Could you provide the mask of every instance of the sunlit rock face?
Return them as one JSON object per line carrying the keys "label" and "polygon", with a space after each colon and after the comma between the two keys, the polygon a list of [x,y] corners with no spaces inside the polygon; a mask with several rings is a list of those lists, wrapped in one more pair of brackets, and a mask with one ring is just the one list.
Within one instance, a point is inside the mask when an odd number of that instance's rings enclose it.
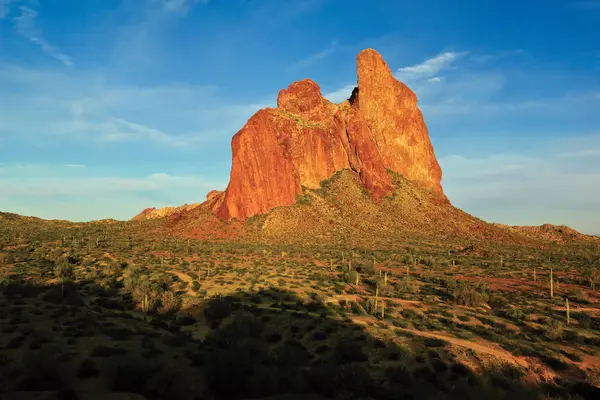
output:
{"label": "sunlit rock face", "polygon": [[339,104],[331,103],[323,97],[318,84],[309,79],[296,82],[279,92],[277,108],[269,108],[258,111],[232,139],[232,166],[229,185],[224,192],[214,193],[210,198],[214,212],[224,220],[236,219],[243,220],[254,215],[265,213],[276,207],[294,204],[303,187],[318,188],[321,182],[342,169],[352,169],[358,173],[363,184],[376,202],[394,190],[386,169],[395,171],[437,194],[446,202],[440,182],[442,174],[431,144],[426,125],[418,108],[416,95],[405,85],[394,78],[389,67],[376,50],[368,49],[359,53],[357,60],[358,85],[349,99]]}

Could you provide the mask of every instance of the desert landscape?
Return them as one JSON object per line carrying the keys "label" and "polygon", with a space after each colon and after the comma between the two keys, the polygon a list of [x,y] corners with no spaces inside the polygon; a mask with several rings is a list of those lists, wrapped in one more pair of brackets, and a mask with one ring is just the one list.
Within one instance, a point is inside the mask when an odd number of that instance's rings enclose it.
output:
{"label": "desert landscape", "polygon": [[415,94],[395,77],[377,51],[366,48],[357,57],[358,84],[349,99],[336,105],[322,97],[318,84],[308,78],[279,91],[277,108],[260,109],[232,139],[232,165],[230,183],[224,192],[211,191],[204,202],[165,209],[147,209],[128,221],[107,220],[79,223],[0,213],[0,398],[5,399],[523,399],[600,399],[600,252],[600,237],[582,234],[564,226],[512,226],[488,223],[452,206],[440,183],[442,176]]}

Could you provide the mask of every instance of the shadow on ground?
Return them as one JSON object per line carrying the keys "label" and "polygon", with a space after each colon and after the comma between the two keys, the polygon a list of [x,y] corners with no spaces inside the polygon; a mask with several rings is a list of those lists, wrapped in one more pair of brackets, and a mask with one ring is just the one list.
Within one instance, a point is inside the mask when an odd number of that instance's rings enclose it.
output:
{"label": "shadow on ground", "polygon": [[[521,371],[509,366],[476,372],[459,361],[444,341],[408,336],[391,327],[381,327],[382,337],[374,337],[362,326],[342,317],[340,311],[315,299],[308,301],[299,299],[294,293],[275,289],[246,292],[204,300],[194,307],[171,314],[145,316],[135,310],[131,299],[122,295],[119,287],[103,288],[91,281],[63,286],[36,286],[22,280],[14,279],[0,286],[0,399],[25,399],[34,392],[47,399],[117,399],[126,398],[169,399],[419,399],[502,399],[571,398],[598,399],[598,390],[584,384],[536,385],[525,383]],[[140,397],[124,397],[123,393],[133,393]]]}

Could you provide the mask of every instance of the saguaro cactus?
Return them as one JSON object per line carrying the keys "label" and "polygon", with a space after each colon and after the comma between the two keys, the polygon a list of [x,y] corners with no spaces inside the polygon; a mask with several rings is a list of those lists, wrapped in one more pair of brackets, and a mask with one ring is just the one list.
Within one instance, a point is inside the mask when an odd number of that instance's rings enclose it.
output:
{"label": "saguaro cactus", "polygon": [[550,297],[553,298],[554,294],[553,277],[553,270],[551,266],[550,271]]}

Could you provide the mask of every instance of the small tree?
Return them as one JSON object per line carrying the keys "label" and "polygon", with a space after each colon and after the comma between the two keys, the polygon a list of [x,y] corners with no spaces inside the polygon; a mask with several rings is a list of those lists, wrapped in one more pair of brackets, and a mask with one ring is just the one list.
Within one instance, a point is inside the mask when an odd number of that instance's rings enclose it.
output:
{"label": "small tree", "polygon": [[150,281],[146,275],[140,277],[134,290],[132,293],[134,299],[139,305],[141,309],[144,313],[146,315],[153,310],[156,304],[157,299],[156,292],[152,286]]}
{"label": "small tree", "polygon": [[54,273],[58,283],[61,285],[61,294],[64,298],[64,288],[67,283],[75,279],[75,275],[74,270],[72,265],[67,262],[62,262],[55,266]]}
{"label": "small tree", "polygon": [[584,279],[589,282],[590,288],[592,288],[592,290],[595,290],[595,285],[596,281],[600,278],[600,270],[590,265],[586,265],[582,271],[581,274],[583,278]]}
{"label": "small tree", "polygon": [[137,286],[141,276],[141,272],[139,268],[134,267],[130,267],[125,271],[123,283],[125,289],[133,294]]}
{"label": "small tree", "polygon": [[161,311],[165,313],[172,313],[176,311],[180,308],[181,304],[181,298],[174,292],[169,290],[163,292],[160,297],[161,305]]}

